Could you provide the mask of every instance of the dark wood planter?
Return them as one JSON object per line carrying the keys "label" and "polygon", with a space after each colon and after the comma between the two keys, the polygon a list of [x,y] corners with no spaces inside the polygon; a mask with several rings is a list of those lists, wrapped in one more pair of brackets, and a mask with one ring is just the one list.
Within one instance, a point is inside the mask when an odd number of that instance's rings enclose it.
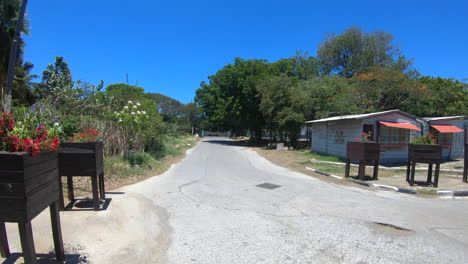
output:
{"label": "dark wood planter", "polygon": [[415,167],[416,163],[425,163],[429,164],[428,168],[427,183],[430,183],[432,180],[432,168],[434,163],[436,165],[433,186],[436,187],[438,186],[438,180],[439,176],[440,164],[442,160],[442,145],[416,144],[408,144],[408,155],[407,172],[406,179],[412,187],[414,185]]}
{"label": "dark wood planter", "polygon": [[468,182],[468,144],[465,144],[464,153],[464,165],[463,178],[463,182]]}
{"label": "dark wood planter", "polygon": [[365,172],[365,168],[367,161],[373,161],[374,167],[373,179],[376,180],[378,179],[378,169],[380,157],[380,144],[373,142],[348,142],[347,145],[346,162],[345,177],[349,177],[350,165],[351,160],[359,160],[359,171],[358,175],[361,180],[364,180]]}
{"label": "dark wood planter", "polygon": [[[59,176],[67,176],[68,192],[69,200],[73,202],[74,200],[73,183],[72,176],[90,176],[92,181],[93,201],[95,210],[99,210],[99,193],[102,200],[105,199],[104,177],[103,154],[103,142],[87,142],[83,143],[69,142],[61,143],[61,146],[59,152]],[[63,193],[60,189],[61,200],[61,210],[64,210],[63,197]]]}
{"label": "dark wood planter", "polygon": [[36,258],[31,226],[31,220],[45,209],[50,206],[51,211],[52,227],[57,258],[63,259],[63,246],[60,227],[60,220],[57,208],[57,203],[59,199],[59,186],[57,164],[57,152],[43,152],[34,158],[30,153],[22,152],[0,152],[0,247],[2,256],[7,257],[10,255],[4,222],[17,222],[19,226],[22,247],[25,259],[25,263],[36,263]]}

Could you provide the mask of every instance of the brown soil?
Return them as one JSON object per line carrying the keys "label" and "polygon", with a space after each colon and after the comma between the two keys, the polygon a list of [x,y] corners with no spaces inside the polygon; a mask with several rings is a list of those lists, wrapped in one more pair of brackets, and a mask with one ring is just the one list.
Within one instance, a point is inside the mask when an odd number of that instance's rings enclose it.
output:
{"label": "brown soil", "polygon": [[[460,161],[451,161],[441,165],[441,169],[454,169],[458,171],[454,172],[440,172],[438,188],[433,187],[425,184],[427,173],[426,171],[417,170],[415,174],[416,183],[412,188],[406,181],[406,167],[400,167],[396,170],[379,168],[379,180],[373,181],[371,177],[373,166],[366,166],[366,180],[372,183],[399,187],[418,191],[418,195],[433,197],[436,195],[438,190],[468,190],[468,184],[462,182],[462,177],[459,167]],[[325,181],[343,185],[350,185],[371,190],[375,189],[362,186],[354,183],[346,179],[341,180],[321,175],[306,169],[308,167],[321,171],[327,172],[337,176],[344,177],[344,163],[338,164],[331,164],[318,161],[304,155],[307,150],[279,151],[258,147],[252,147],[253,150],[270,161],[276,164]],[[351,177],[357,179],[357,167],[352,166],[350,173]],[[421,164],[418,168],[427,168],[427,165]]]}

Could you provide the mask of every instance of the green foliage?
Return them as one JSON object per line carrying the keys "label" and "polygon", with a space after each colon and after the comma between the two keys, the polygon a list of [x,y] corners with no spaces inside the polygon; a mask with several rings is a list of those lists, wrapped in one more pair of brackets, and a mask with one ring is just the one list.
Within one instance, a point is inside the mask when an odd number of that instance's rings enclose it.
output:
{"label": "green foliage", "polygon": [[436,140],[433,136],[433,135],[429,133],[429,134],[426,135],[415,139],[410,142],[413,144],[430,144],[428,145],[436,144]]}
{"label": "green foliage", "polygon": [[131,166],[138,166],[142,167],[151,168],[154,166],[155,162],[154,158],[149,154],[144,152],[140,152],[133,154],[129,155],[126,159],[127,159]]}
{"label": "green foliage", "polygon": [[34,105],[30,108],[24,107],[13,107],[13,116],[15,117],[16,123],[14,131],[16,135],[21,138],[32,138],[35,131],[38,127],[38,125],[42,125],[46,126],[50,137],[54,137],[56,136],[63,137],[63,129],[61,124],[51,111],[47,109],[41,105]]}
{"label": "green foliage", "polygon": [[411,62],[406,60],[401,54],[399,50],[393,43],[393,35],[382,31],[376,31],[368,33],[363,32],[361,28],[351,27],[340,35],[330,34],[320,46],[317,54],[322,70],[324,74],[337,74],[349,78],[358,73],[364,73],[370,71],[372,67],[377,66],[393,68],[401,70],[409,70]]}

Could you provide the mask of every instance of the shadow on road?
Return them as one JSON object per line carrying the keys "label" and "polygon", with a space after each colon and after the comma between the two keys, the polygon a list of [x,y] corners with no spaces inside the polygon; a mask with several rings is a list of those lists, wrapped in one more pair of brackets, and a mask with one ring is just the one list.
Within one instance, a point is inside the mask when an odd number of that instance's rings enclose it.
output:
{"label": "shadow on road", "polygon": [[[58,261],[55,256],[55,254],[50,253],[52,254],[37,254],[37,264],[56,264],[60,263],[67,264],[80,264],[89,263],[85,257],[78,254],[65,254],[65,261]],[[12,264],[16,263],[19,258],[23,256],[23,254],[19,253],[12,253],[10,257],[2,262],[2,264]]]}
{"label": "shadow on road", "polygon": [[264,144],[255,144],[254,142],[248,141],[244,141],[230,140],[226,138],[227,139],[210,139],[202,141],[205,142],[212,144],[217,144],[229,146],[235,146],[254,147],[262,147],[266,145]]}

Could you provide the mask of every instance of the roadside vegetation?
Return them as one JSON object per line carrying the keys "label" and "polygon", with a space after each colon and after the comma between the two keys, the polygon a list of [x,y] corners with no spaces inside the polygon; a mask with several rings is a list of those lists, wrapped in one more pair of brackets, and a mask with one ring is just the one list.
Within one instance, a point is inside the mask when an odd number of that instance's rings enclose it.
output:
{"label": "roadside vegetation", "polygon": [[[29,132],[39,129],[61,142],[70,141],[84,142],[91,141],[103,141],[105,160],[105,181],[118,181],[127,182],[126,178],[139,178],[162,171],[169,166],[171,162],[183,156],[186,149],[194,145],[197,139],[193,135],[199,133],[199,109],[195,103],[184,104],[170,97],[157,93],[147,93],[143,87],[126,83],[118,83],[106,85],[103,81],[93,84],[84,80],[75,80],[72,76],[72,69],[63,56],[58,56],[45,68],[40,76],[30,74],[35,64],[23,60],[25,43],[20,35],[12,92],[11,109],[6,92],[6,80],[10,51],[21,1],[17,0],[0,0],[0,41],[2,45],[0,49],[0,95],[2,108],[11,113],[15,122],[15,127],[10,136],[14,139],[34,138]],[[29,34],[29,23],[27,17],[21,33]],[[39,150],[39,143],[30,143]],[[119,187],[122,183],[115,183]]]}
{"label": "roadside vegetation", "polygon": [[468,84],[462,81],[434,76],[425,76],[413,66],[413,59],[407,58],[395,43],[393,35],[380,31],[367,32],[357,27],[352,27],[339,34],[329,34],[319,46],[315,57],[304,51],[297,51],[294,56],[272,62],[262,59],[244,59],[238,58],[209,77],[207,82],[203,82],[197,91],[195,100],[202,109],[202,127],[214,131],[230,131],[232,136],[250,136],[259,143],[263,136],[272,136],[276,140],[296,147],[297,136],[305,121],[347,114],[361,114],[398,108],[418,116],[447,116],[468,114]]}

